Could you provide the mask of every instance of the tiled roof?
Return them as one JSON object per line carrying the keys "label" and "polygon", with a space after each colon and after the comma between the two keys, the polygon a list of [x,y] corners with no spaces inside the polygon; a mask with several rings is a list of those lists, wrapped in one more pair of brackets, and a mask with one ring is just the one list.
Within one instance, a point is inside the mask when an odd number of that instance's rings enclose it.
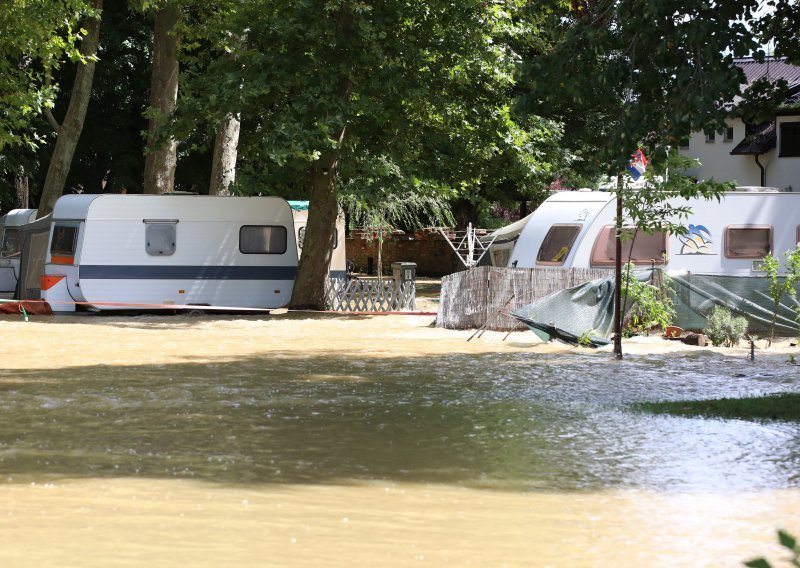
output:
{"label": "tiled roof", "polygon": [[776,147],[776,127],[774,121],[770,121],[757,126],[753,132],[749,134],[738,144],[730,152],[731,155],[744,155],[763,154],[769,150]]}
{"label": "tiled roof", "polygon": [[743,58],[734,60],[735,65],[743,70],[747,79],[748,84],[760,78],[765,77],[774,80],[783,78],[788,82],[790,86],[800,83],[800,67],[788,63],[783,59],[768,58],[762,64],[750,58]]}

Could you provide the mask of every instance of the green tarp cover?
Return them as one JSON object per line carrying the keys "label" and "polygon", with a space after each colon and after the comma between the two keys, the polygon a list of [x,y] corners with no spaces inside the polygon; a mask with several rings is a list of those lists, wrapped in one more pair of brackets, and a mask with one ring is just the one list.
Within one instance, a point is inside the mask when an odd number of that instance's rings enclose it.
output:
{"label": "green tarp cover", "polygon": [[582,337],[588,339],[591,345],[596,346],[608,344],[613,331],[614,278],[603,278],[584,283],[574,287],[556,292],[512,311],[511,315],[524,323],[542,339],[547,340],[555,338],[577,344]]}
{"label": "green tarp cover", "polygon": [[[770,329],[774,303],[769,294],[769,279],[764,276],[732,276],[688,274],[670,275],[671,285],[676,294],[674,300],[676,315],[675,324],[687,330],[702,330],[706,325],[706,319],[715,305],[725,306],[736,314],[743,316],[748,320],[748,333],[764,333]],[[800,331],[797,321],[798,299],[785,295],[778,307],[776,321],[776,334],[783,336],[796,336]]]}
{"label": "green tarp cover", "polygon": [[[748,333],[767,333],[770,329],[773,310],[773,301],[769,294],[769,279],[764,276],[731,276],[692,274],[671,275],[667,280],[675,293],[673,297],[675,312],[674,324],[686,330],[702,331],[707,325],[707,317],[715,306],[723,306],[748,319]],[[556,338],[572,343],[578,343],[581,338],[588,339],[593,346],[608,344],[613,332],[613,312],[614,278],[603,278],[553,293],[530,304],[512,311],[511,315],[524,323],[545,340]],[[800,332],[800,326],[797,321],[800,293],[800,287],[796,298],[785,295],[778,307],[776,319],[776,334],[783,336],[797,336]],[[643,282],[652,279],[652,270],[636,271],[636,278]]]}

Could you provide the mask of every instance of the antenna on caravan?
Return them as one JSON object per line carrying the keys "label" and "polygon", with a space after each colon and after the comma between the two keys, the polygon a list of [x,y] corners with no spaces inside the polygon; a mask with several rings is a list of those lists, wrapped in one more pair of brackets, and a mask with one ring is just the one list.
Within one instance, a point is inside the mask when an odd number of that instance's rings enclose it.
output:
{"label": "antenna on caravan", "polygon": [[[454,232],[454,238],[452,239],[440,228],[438,229],[466,268],[471,268],[478,265],[488,250],[491,245],[497,237],[495,235],[488,244],[481,242],[476,235],[476,230],[470,222],[465,232]],[[463,236],[459,239],[459,235],[463,233]],[[480,255],[476,259],[476,254]]]}

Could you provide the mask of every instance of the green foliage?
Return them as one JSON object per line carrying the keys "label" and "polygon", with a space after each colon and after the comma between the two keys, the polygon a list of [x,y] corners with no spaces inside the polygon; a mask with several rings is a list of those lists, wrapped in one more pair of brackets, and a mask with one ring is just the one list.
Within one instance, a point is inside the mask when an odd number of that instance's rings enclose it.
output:
{"label": "green foliage", "polygon": [[592,333],[592,329],[587,331],[584,331],[578,339],[578,344],[583,347],[587,347],[591,346],[592,342],[590,335]]}
{"label": "green foliage", "polygon": [[635,409],[656,414],[667,414],[679,416],[753,420],[780,420],[800,422],[800,393],[781,393],[761,397],[729,398],[705,400],[673,401],[666,401],[639,403],[632,405]]}
{"label": "green foliage", "polygon": [[405,196],[395,195],[388,191],[382,200],[372,202],[359,197],[356,193],[347,192],[341,200],[342,209],[348,214],[350,228],[387,226],[407,230],[413,230],[428,226],[452,226],[453,219],[446,199],[436,195],[427,195],[416,193],[409,193]]}
{"label": "green foliage", "polygon": [[740,316],[734,316],[732,312],[727,308],[722,306],[715,306],[707,319],[707,325],[703,332],[711,339],[713,346],[719,346],[732,347],[738,344],[747,332],[747,322],[745,318]]}
{"label": "green foliage", "polygon": [[[687,158],[668,148],[659,148],[651,154],[645,177],[646,181],[643,187],[631,191],[624,187],[622,191],[624,215],[631,220],[636,227],[648,234],[659,231],[667,232],[671,234],[685,234],[687,229],[684,223],[691,213],[691,209],[688,205],[677,202],[672,198],[680,197],[686,199],[697,197],[719,201],[726,191],[733,189],[734,183],[723,183],[712,180],[696,181],[683,173],[696,165],[696,160]],[[663,155],[667,159],[659,159]]]}
{"label": "green foliage", "polygon": [[758,20],[759,0],[722,0],[715,2],[664,0],[619,0],[591,2],[553,3],[553,25],[547,29],[554,46],[547,54],[526,59],[521,74],[521,81],[527,88],[520,102],[525,110],[578,122],[579,131],[588,132],[592,124],[600,126],[593,143],[577,146],[587,164],[594,163],[613,175],[624,169],[630,154],[638,143],[674,143],[692,132],[702,130],[709,132],[723,128],[729,112],[725,105],[740,95],[740,86],[745,80],[744,74],[734,66],[734,59],[759,51],[759,45],[749,26]]}
{"label": "green foliage", "polygon": [[53,73],[65,60],[84,61],[78,48],[83,31],[78,24],[84,16],[95,13],[87,0],[65,0],[57,2],[50,0],[5,0],[0,11],[0,151],[7,146],[25,145],[35,147],[42,142],[42,133],[34,128],[33,120],[46,109],[52,106],[59,87],[51,82]]}
{"label": "green foliage", "polygon": [[[787,560],[789,565],[800,568],[800,545],[798,545],[797,539],[787,532],[783,530],[778,530],[778,541],[780,545],[789,551],[791,555]],[[750,568],[772,568],[773,565],[763,558],[759,558],[744,563],[744,565]]]}
{"label": "green foliage", "polygon": [[[794,299],[796,298],[796,286],[800,279],[800,245],[793,250],[785,252],[786,262],[786,276],[779,276],[780,261],[770,251],[762,261],[762,269],[766,274],[769,284],[768,293],[773,302],[773,308],[769,338],[770,346],[774,338],[777,312],[783,298],[787,295]],[[798,309],[798,318],[800,318],[800,306]]]}
{"label": "green foliage", "polygon": [[630,262],[623,267],[622,278],[622,293],[624,305],[632,307],[623,327],[623,334],[628,337],[635,334],[648,332],[655,327],[659,327],[663,330],[671,323],[675,313],[672,297],[673,293],[669,285],[668,277],[662,274],[662,280],[658,286],[648,282],[643,282],[638,279],[634,271],[634,266]]}
{"label": "green foliage", "polygon": [[[227,112],[242,113],[237,193],[266,192],[304,198],[309,166],[324,153],[335,149],[338,159],[338,188],[366,207],[376,208],[415,193],[450,198],[461,195],[478,202],[496,201],[498,196],[531,196],[549,182],[563,153],[555,145],[561,133],[558,123],[533,116],[517,117],[510,111],[515,89],[514,71],[522,53],[538,50],[536,11],[518,0],[479,1],[411,3],[401,0],[378,3],[312,1],[299,3],[221,0],[196,2],[187,13],[179,112],[173,125],[180,138],[192,137],[201,149],[209,140],[208,133]],[[341,142],[331,137],[347,125]]]}

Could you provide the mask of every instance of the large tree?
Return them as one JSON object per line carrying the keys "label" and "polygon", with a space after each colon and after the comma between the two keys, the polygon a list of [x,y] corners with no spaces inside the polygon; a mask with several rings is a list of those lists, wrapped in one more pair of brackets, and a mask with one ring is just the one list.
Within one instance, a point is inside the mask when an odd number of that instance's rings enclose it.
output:
{"label": "large tree", "polygon": [[258,0],[251,2],[207,3],[226,15],[224,35],[238,37],[247,32],[247,43],[238,53],[238,80],[228,81],[226,73],[214,74],[220,81],[198,83],[195,90],[188,81],[184,110],[209,107],[192,103],[191,97],[200,96],[220,110],[241,111],[245,186],[254,179],[273,179],[277,183],[252,190],[271,194],[279,186],[311,199],[310,215],[292,303],[293,307],[324,307],[324,288],[337,213],[337,198],[345,185],[352,194],[365,197],[408,191],[452,195],[502,181],[500,163],[513,164],[506,175],[526,184],[535,173],[543,177],[547,167],[540,151],[558,134],[555,125],[542,123],[526,132],[510,116],[509,102],[513,86],[513,71],[520,54],[515,47],[529,35],[530,23],[521,17],[525,2],[517,0],[451,2],[440,0],[425,3],[393,0],[378,3],[346,0],[279,3]]}
{"label": "large tree", "polygon": [[72,161],[83,127],[90,99],[96,63],[101,24],[100,13],[102,9],[102,0],[92,0],[93,14],[82,23],[86,33],[81,43],[80,50],[82,62],[77,68],[68,106],[62,122],[58,123],[54,116],[47,110],[47,116],[57,135],[39,202],[37,216],[41,218],[51,213],[58,198],[62,195]]}
{"label": "large tree", "polygon": [[151,74],[149,119],[144,176],[144,193],[165,193],[173,190],[177,160],[177,142],[173,137],[163,134],[162,128],[174,110],[177,98],[179,65],[178,60],[178,26],[181,14],[181,6],[176,2],[166,2],[156,10],[155,16]]}

